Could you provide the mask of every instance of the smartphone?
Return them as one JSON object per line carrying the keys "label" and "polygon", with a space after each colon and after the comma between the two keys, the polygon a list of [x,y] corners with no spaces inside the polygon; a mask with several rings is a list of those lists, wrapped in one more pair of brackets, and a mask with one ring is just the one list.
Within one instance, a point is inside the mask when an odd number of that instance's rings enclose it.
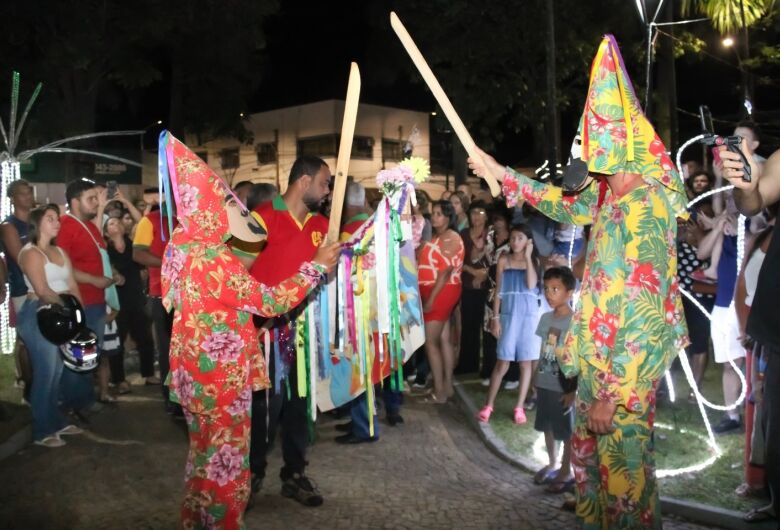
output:
{"label": "smartphone", "polygon": [[116,195],[117,191],[117,182],[113,180],[107,182],[107,199],[111,199]]}

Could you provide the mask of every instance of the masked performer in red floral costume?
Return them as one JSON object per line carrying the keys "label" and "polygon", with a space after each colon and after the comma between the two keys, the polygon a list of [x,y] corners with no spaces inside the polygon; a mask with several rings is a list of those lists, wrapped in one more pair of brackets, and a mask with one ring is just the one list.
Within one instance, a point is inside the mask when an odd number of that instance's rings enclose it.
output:
{"label": "masked performer in red floral costume", "polygon": [[160,170],[166,181],[169,174],[180,224],[173,233],[164,255],[162,271],[164,306],[175,311],[171,342],[169,383],[172,399],[182,404],[189,428],[190,448],[185,470],[186,494],[182,509],[182,526],[194,529],[218,528],[231,529],[243,528],[243,514],[250,492],[248,459],[250,428],[250,410],[252,391],[268,388],[269,382],[251,314],[269,317],[289,312],[316,287],[327,270],[335,265],[339,250],[338,244],[321,247],[312,261],[303,263],[295,275],[274,286],[266,286],[253,279],[224,243],[233,235],[245,241],[261,241],[265,232],[232,194],[228,185],[188,148],[167,132],[163,132],[160,141]]}

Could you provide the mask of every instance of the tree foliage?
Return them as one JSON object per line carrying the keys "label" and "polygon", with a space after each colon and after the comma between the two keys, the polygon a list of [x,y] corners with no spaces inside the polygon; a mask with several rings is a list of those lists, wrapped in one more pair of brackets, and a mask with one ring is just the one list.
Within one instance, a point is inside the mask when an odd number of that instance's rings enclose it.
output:
{"label": "tree foliage", "polygon": [[709,18],[716,29],[724,35],[756,24],[771,11],[774,5],[775,0],[681,0],[681,13],[686,16],[693,13],[697,13]]}
{"label": "tree foliage", "polygon": [[[57,137],[101,128],[144,127],[139,123],[121,123],[120,116],[111,116],[119,109],[145,115],[139,109],[149,92],[170,86],[171,116],[159,116],[171,129],[221,133],[241,130],[239,113],[246,110],[246,102],[262,73],[263,50],[265,45],[263,26],[265,18],[277,9],[276,1],[250,2],[239,0],[189,0],[182,2],[155,0],[81,0],[75,3],[52,0],[25,0],[0,3],[0,30],[5,44],[13,53],[0,54],[0,83],[13,70],[18,70],[28,82],[44,81],[44,90],[32,126],[40,137]],[[159,96],[166,99],[164,90]]]}
{"label": "tree foliage", "polygon": [[[546,119],[545,37],[545,0],[508,0],[500,2],[473,2],[466,0],[399,0],[385,3],[384,9],[394,9],[407,27],[456,108],[479,143],[489,146],[502,139],[503,131],[540,133]],[[564,146],[573,135],[587,88],[591,60],[604,33],[615,32],[634,78],[640,81],[641,63],[636,59],[642,46],[641,24],[631,4],[607,10],[599,3],[574,0],[554,0],[556,32],[556,61],[557,91],[555,104],[565,115],[562,130]],[[422,82],[420,77],[391,31],[388,36],[395,41],[388,44],[387,35],[378,31],[377,40],[382,39],[383,45],[376,44],[374,55],[382,57],[390,74]]]}

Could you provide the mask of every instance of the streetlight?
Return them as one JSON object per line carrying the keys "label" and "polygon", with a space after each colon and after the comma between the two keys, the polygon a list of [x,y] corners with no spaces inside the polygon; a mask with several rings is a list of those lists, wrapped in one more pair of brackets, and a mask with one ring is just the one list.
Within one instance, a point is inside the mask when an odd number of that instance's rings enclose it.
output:
{"label": "streetlight", "polygon": [[753,108],[750,95],[749,82],[749,75],[743,64],[743,60],[739,52],[739,47],[735,45],[735,41],[732,37],[728,36],[722,39],[721,44],[726,48],[733,49],[737,60],[737,64],[740,71],[742,88],[744,97],[743,104],[749,118],[751,118],[753,113]]}

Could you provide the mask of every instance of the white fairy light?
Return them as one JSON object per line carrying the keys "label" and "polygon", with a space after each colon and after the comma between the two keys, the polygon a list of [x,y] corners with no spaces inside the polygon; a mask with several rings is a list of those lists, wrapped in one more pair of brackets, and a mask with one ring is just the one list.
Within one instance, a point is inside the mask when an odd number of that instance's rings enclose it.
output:
{"label": "white fairy light", "polygon": [[703,193],[690,201],[687,205],[687,208],[691,208],[692,206],[705,199],[715,194],[724,192],[729,191],[734,189],[734,185],[730,185],[719,188],[714,189],[707,192]]}
{"label": "white fairy light", "polygon": [[[13,181],[19,178],[20,170],[20,163],[7,159],[0,162],[0,191],[2,194],[0,201],[0,220],[4,220],[11,212],[11,203],[7,195],[8,188]],[[6,296],[0,307],[0,353],[9,354],[13,352],[16,340],[16,330],[10,326],[10,295],[6,291]]]}
{"label": "white fairy light", "polygon": [[669,399],[673,404],[676,400],[676,395],[674,386],[671,374],[668,369],[665,373],[665,378],[669,394]]}
{"label": "white fairy light", "polygon": [[741,271],[743,261],[744,257],[745,247],[745,226],[747,218],[744,215],[740,214],[738,218],[737,229],[737,278]]}
{"label": "white fairy light", "polygon": [[[699,392],[698,387],[692,374],[688,381],[697,398],[701,400],[708,407],[714,410],[723,411],[728,411],[733,410],[742,404],[746,396],[747,385],[745,377],[739,368],[730,357],[728,361],[740,379],[741,388],[740,395],[734,403],[729,405],[717,405],[710,402]],[[689,293],[683,287],[678,290],[701,311],[711,322],[711,314]],[[682,363],[682,357],[686,357],[683,350],[680,355]],[[725,331],[719,330],[715,331],[725,333]]]}
{"label": "white fairy light", "polygon": [[569,269],[572,269],[572,261],[574,246],[577,227],[576,225],[573,225],[572,228],[571,240],[569,245],[568,258],[568,265]]}
{"label": "white fairy light", "polygon": [[677,151],[676,160],[677,169],[681,179],[684,182],[683,172],[681,158],[683,153],[686,148],[695,143],[698,142],[706,136],[706,134],[700,134],[685,142]]}
{"label": "white fairy light", "polygon": [[[708,447],[711,454],[704,460],[693,465],[677,468],[666,468],[656,470],[656,478],[666,478],[678,476],[687,473],[692,473],[700,471],[710,466],[723,454],[712,436],[709,439],[703,435],[694,431],[684,428],[680,428],[676,429],[671,425],[665,423],[655,422],[654,428],[675,431],[681,434],[691,436],[702,442]],[[536,439],[532,447],[532,456],[534,461],[540,465],[546,465],[548,462],[545,440],[542,432]],[[562,450],[558,455],[558,464],[560,462],[562,455]]]}
{"label": "white fairy light", "polygon": [[[665,478],[672,477],[687,473],[691,473],[700,471],[712,465],[722,454],[722,452],[715,442],[713,438],[708,439],[699,433],[683,428],[681,428],[676,431],[682,434],[693,436],[708,445],[712,453],[706,460],[697,464],[680,468],[672,469],[660,469],[656,471],[656,478]],[[656,423],[654,427],[667,430],[675,430],[673,426],[663,423]]]}

